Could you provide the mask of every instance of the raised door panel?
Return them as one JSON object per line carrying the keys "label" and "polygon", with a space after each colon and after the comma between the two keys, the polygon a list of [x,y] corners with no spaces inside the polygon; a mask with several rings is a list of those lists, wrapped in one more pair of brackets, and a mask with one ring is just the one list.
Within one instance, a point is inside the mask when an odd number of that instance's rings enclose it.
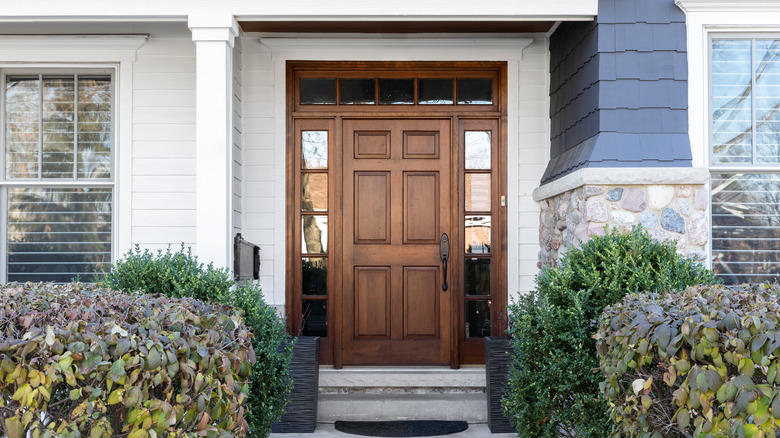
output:
{"label": "raised door panel", "polygon": [[432,244],[437,243],[440,236],[440,217],[439,194],[440,187],[439,172],[404,172],[404,207],[403,211],[404,231],[404,243],[427,243]]}
{"label": "raised door panel", "polygon": [[403,136],[403,157],[406,159],[435,159],[439,157],[439,150],[440,146],[439,141],[440,136],[438,131],[404,131]]}
{"label": "raised door panel", "polygon": [[354,267],[354,287],[355,313],[354,318],[356,338],[390,338],[390,333],[389,329],[390,309],[390,267]]}
{"label": "raised door panel", "polygon": [[354,172],[354,244],[390,244],[391,187],[390,172]]}
{"label": "raised door panel", "polygon": [[439,282],[440,276],[439,268],[435,266],[418,266],[412,267],[406,266],[404,270],[404,338],[439,338],[440,317],[439,306],[439,295],[441,291]]}
{"label": "raised door panel", "polygon": [[390,158],[391,131],[354,131],[354,157],[357,159],[363,159]]}

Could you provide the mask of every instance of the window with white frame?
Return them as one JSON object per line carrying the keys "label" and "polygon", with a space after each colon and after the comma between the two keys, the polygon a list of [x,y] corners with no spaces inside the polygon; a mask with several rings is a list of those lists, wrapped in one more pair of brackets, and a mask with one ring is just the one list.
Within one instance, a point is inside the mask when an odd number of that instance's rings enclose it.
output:
{"label": "window with white frame", "polygon": [[3,250],[2,274],[6,281],[43,281],[66,282],[78,277],[81,281],[91,281],[96,270],[109,270],[112,256],[113,203],[114,97],[113,70],[57,70],[25,71],[9,69],[0,72],[3,84],[2,97],[2,175],[0,196],[2,200]]}
{"label": "window with white frame", "polygon": [[711,124],[710,147],[712,211],[712,263],[716,274],[729,284],[772,281],[780,279],[780,38],[741,38],[730,35],[722,38],[712,37],[710,49],[711,89]]}

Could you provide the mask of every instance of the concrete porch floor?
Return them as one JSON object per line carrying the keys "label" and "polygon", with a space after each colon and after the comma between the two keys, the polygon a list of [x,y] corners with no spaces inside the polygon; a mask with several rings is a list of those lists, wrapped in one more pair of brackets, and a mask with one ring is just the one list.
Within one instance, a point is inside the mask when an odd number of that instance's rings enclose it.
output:
{"label": "concrete porch floor", "polygon": [[[334,424],[330,423],[318,423],[317,428],[314,433],[271,433],[269,438],[347,438],[360,436],[348,434],[335,430]],[[492,434],[486,423],[469,424],[469,428],[465,431],[459,433],[442,436],[452,438],[508,438],[518,436],[514,433],[500,433]]]}

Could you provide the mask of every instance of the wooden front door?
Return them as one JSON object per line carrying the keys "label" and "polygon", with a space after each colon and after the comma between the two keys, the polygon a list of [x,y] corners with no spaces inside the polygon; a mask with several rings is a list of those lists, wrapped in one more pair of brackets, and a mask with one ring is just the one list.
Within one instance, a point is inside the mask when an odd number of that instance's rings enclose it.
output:
{"label": "wooden front door", "polygon": [[451,178],[451,119],[344,119],[343,124],[343,295],[344,303],[343,364],[348,365],[442,365],[451,363],[452,292],[443,290],[444,275],[440,252],[440,240],[444,232],[452,236],[451,223],[453,192]]}

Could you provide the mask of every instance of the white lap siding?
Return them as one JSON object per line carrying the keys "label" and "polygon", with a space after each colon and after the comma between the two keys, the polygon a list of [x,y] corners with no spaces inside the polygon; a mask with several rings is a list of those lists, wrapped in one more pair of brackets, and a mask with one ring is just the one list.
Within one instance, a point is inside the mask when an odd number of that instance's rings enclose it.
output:
{"label": "white lap siding", "polygon": [[166,248],[170,243],[176,250],[181,243],[195,248],[195,50],[191,34],[184,23],[178,23],[158,32],[151,32],[147,44],[138,50],[133,72],[132,217],[132,243],[153,249]]}

